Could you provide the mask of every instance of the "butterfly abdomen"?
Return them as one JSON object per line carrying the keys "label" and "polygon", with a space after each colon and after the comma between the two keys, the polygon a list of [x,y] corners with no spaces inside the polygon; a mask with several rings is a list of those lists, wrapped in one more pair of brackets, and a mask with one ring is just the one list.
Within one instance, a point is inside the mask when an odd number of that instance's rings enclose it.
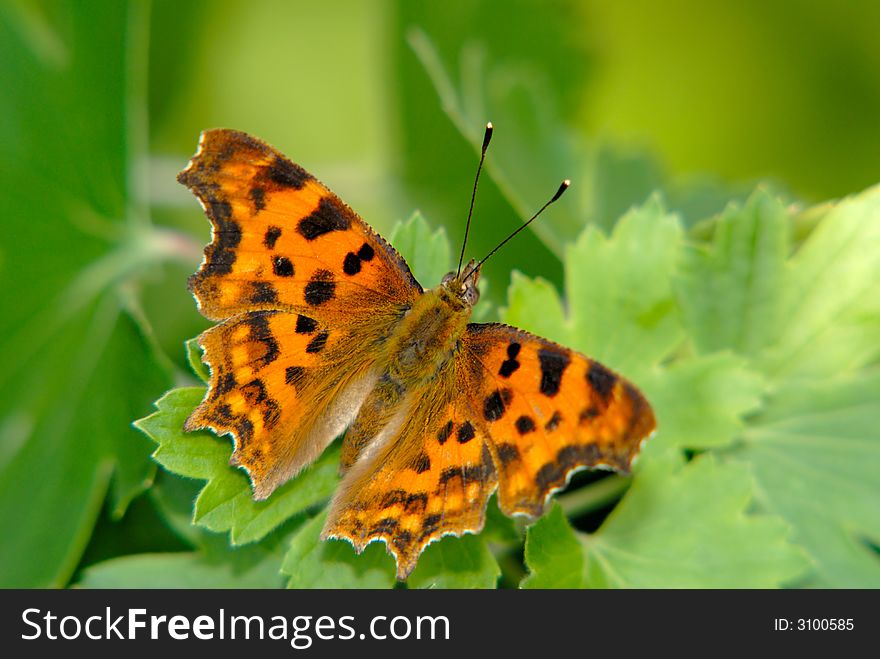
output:
{"label": "butterfly abdomen", "polygon": [[376,366],[378,378],[375,387],[362,405],[354,422],[346,434],[340,466],[344,472],[354,463],[364,447],[398,418],[400,413],[420,404],[416,397],[417,392],[426,391],[426,384],[434,391],[443,386],[441,380],[450,378],[454,347],[467,327],[469,310],[449,304],[441,288],[425,292],[396,324],[385,344],[383,353]]}

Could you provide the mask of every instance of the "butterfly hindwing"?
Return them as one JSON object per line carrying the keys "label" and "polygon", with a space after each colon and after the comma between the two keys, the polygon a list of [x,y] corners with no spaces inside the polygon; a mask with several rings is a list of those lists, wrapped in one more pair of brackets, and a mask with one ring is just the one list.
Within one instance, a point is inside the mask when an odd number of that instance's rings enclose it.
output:
{"label": "butterfly hindwing", "polygon": [[494,464],[485,435],[481,430],[479,421],[450,384],[453,368],[446,376],[440,376],[436,389],[413,403],[394,434],[377,440],[382,444],[361,456],[346,476],[333,500],[322,536],[348,539],[359,552],[371,541],[382,540],[396,557],[399,579],[406,579],[425,546],[443,536],[479,532],[484,525],[486,505],[497,484]]}
{"label": "butterfly hindwing", "polygon": [[484,424],[498,472],[499,505],[506,514],[523,514],[533,517],[542,514],[550,493],[565,486],[571,473],[579,467],[604,467],[626,473],[643,440],[653,432],[656,424],[651,407],[634,385],[597,362],[581,354],[515,328],[499,324],[470,324],[462,344],[460,360],[470,364],[468,391],[474,391],[474,411]]}

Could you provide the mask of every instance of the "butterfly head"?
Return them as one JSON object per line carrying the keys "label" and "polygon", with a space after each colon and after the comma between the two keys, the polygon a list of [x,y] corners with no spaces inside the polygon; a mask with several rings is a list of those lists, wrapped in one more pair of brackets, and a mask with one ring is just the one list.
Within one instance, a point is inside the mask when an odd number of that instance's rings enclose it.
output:
{"label": "butterfly head", "polygon": [[480,294],[478,286],[478,282],[480,275],[480,268],[475,259],[471,259],[465,268],[463,268],[461,273],[457,273],[453,271],[446,274],[441,281],[441,287],[450,297],[458,301],[464,306],[470,308],[474,306],[479,299]]}

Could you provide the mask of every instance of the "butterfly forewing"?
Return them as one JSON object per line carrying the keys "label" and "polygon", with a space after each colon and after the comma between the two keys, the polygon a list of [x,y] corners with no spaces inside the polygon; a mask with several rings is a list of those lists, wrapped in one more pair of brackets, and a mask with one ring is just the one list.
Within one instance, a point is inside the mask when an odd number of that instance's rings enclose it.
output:
{"label": "butterfly forewing", "polygon": [[189,283],[204,316],[224,322],[199,337],[212,375],[208,395],[187,421],[187,429],[209,427],[233,435],[236,449],[232,460],[247,469],[257,497],[264,498],[316,457],[353,417],[368,391],[376,352],[371,349],[422,290],[396,252],[339,199],[312,176],[261,141],[234,130],[210,130],[202,134],[197,154],[178,178],[198,196],[212,224],[212,242],[206,247],[204,262]]}

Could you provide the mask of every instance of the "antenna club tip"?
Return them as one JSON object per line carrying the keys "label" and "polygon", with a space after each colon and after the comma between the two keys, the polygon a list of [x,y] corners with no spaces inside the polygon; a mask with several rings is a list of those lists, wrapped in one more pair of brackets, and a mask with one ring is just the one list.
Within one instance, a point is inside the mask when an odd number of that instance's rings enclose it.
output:
{"label": "antenna club tip", "polygon": [[550,203],[557,201],[568,188],[572,182],[568,179],[565,179],[561,184],[559,188],[553,197]]}
{"label": "antenna club tip", "polygon": [[487,148],[491,139],[493,131],[493,124],[489,121],[486,126],[482,147],[483,154],[485,154]]}

